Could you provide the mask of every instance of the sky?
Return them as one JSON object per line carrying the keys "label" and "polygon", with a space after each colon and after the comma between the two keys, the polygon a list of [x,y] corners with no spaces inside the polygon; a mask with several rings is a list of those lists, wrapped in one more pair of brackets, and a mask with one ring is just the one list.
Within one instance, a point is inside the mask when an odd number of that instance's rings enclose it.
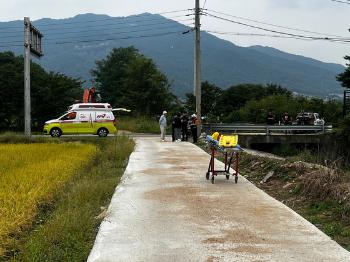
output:
{"label": "sky", "polygon": [[[328,0],[201,0],[201,6],[205,5],[206,12],[214,14],[213,11],[224,13],[232,16],[215,13],[221,17],[273,30],[309,36],[320,36],[308,32],[294,31],[283,28],[273,27],[269,25],[253,22],[251,20],[292,28],[335,35],[350,38],[350,4],[344,4]],[[194,8],[194,0],[105,0],[0,0],[0,21],[8,21],[21,19],[25,16],[30,17],[32,21],[41,18],[66,18],[85,13],[106,14],[112,16],[125,16],[148,12],[153,13]],[[244,34],[262,34],[277,35],[273,33],[247,27],[207,16],[202,16],[202,30],[220,32],[225,34],[214,34],[219,37],[230,41],[237,45],[244,46],[260,45],[273,47],[286,52],[314,58],[326,62],[345,64],[344,55],[350,55],[350,43],[336,43],[325,41],[309,41],[286,38],[277,38]],[[166,14],[163,16],[172,17],[175,14]],[[252,19],[249,21],[240,18]],[[174,18],[176,20],[184,18]]]}

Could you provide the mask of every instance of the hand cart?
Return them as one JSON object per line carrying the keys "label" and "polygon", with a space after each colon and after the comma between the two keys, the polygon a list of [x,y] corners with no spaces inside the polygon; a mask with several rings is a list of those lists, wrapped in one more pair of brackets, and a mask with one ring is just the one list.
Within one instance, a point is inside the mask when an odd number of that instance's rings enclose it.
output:
{"label": "hand cart", "polygon": [[[239,166],[239,154],[242,150],[239,145],[232,147],[223,147],[218,145],[217,141],[208,138],[207,141],[210,148],[210,152],[211,156],[207,173],[206,174],[206,178],[207,180],[211,179],[212,184],[214,184],[215,176],[221,175],[225,175],[228,181],[230,177],[230,169],[233,164],[235,169],[234,168],[232,175],[236,184],[238,182]],[[215,170],[215,158],[220,152],[224,157],[224,170]]]}

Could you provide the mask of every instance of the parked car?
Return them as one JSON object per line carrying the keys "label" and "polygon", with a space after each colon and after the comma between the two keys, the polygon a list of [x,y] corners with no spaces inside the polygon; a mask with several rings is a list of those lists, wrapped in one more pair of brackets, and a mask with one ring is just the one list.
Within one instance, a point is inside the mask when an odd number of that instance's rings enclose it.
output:
{"label": "parked car", "polygon": [[318,113],[308,112],[302,112],[297,115],[295,123],[297,125],[324,125],[325,123],[324,119],[320,119],[320,118]]}

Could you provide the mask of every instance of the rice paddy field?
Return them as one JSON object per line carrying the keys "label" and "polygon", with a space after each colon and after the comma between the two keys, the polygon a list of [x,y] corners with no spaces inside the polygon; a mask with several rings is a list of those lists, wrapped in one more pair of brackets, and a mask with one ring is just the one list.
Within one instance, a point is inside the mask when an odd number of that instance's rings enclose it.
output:
{"label": "rice paddy field", "polygon": [[73,143],[56,144],[54,143],[35,143],[33,144],[0,144],[0,257],[5,253],[13,240],[18,235],[32,227],[36,217],[40,211],[40,205],[49,202],[53,199],[55,192],[59,191],[69,180],[82,170],[97,153],[99,150],[96,146],[91,144]]}

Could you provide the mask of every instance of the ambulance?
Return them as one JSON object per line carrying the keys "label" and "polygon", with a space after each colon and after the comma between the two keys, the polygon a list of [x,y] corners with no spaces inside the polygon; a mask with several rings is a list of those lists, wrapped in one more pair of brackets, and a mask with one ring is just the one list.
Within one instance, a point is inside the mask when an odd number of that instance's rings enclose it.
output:
{"label": "ambulance", "polygon": [[84,134],[92,134],[97,135],[100,137],[105,137],[109,134],[113,134],[117,131],[116,126],[115,118],[113,112],[122,109],[112,109],[111,105],[107,103],[79,103],[73,105],[69,107],[67,113],[56,119],[45,122],[43,133],[45,134],[49,134],[53,137],[60,137],[61,135]]}

